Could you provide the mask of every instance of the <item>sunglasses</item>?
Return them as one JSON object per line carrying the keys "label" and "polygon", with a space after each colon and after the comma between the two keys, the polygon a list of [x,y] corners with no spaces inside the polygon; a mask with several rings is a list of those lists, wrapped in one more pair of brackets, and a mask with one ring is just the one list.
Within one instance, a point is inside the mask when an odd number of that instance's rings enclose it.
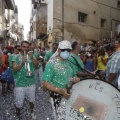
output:
{"label": "sunglasses", "polygon": [[59,49],[63,52],[66,51],[70,52],[72,50],[70,49]]}

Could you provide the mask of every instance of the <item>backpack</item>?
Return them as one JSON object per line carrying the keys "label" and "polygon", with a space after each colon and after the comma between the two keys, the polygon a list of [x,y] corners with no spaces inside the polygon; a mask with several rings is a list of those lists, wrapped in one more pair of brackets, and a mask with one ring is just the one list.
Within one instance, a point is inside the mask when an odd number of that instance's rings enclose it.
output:
{"label": "backpack", "polygon": [[2,72],[1,76],[1,80],[2,80],[8,83],[12,83],[13,84],[14,83],[14,79],[12,74],[12,70],[11,67],[9,67],[4,71]]}

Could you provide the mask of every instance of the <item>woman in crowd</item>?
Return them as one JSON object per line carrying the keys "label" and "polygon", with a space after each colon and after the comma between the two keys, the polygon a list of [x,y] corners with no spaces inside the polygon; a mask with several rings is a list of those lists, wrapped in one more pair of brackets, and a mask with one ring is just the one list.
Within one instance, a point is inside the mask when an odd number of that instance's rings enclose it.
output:
{"label": "woman in crowd", "polygon": [[86,54],[86,58],[84,62],[85,66],[85,69],[91,72],[94,72],[94,65],[95,61],[91,53],[90,52]]}
{"label": "woman in crowd", "polygon": [[96,58],[97,62],[96,60],[97,63],[96,74],[102,78],[106,68],[107,60],[108,62],[108,57],[105,53],[104,49],[102,48],[101,48],[98,53],[97,60]]}

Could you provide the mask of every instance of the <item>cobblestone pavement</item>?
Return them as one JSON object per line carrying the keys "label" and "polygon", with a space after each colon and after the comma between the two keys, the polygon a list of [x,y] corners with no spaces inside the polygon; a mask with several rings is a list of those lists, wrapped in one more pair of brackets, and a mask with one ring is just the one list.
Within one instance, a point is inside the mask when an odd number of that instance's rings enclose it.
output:
{"label": "cobblestone pavement", "polygon": [[[54,120],[54,116],[52,107],[51,102],[51,101],[48,91],[46,91],[42,89],[40,84],[37,84],[36,91],[36,95],[35,110],[35,115],[37,116],[37,120]],[[1,96],[1,92],[0,95],[0,120],[17,120],[15,113],[14,99],[13,92],[8,92],[6,97]],[[28,101],[25,99],[24,105],[22,106],[24,106],[21,111],[21,114],[22,120],[30,120],[30,116],[29,107]],[[1,84],[0,86],[0,93],[1,91]],[[42,70],[40,70],[41,72],[42,75]]]}

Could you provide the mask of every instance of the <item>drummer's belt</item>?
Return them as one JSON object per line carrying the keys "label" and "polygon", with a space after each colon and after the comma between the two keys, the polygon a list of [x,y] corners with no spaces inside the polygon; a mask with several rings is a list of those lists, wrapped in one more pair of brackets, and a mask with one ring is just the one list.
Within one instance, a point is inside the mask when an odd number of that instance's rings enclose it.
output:
{"label": "drummer's belt", "polygon": [[62,98],[63,97],[59,94],[52,92],[50,92],[50,96],[53,98],[55,109],[58,107]]}

